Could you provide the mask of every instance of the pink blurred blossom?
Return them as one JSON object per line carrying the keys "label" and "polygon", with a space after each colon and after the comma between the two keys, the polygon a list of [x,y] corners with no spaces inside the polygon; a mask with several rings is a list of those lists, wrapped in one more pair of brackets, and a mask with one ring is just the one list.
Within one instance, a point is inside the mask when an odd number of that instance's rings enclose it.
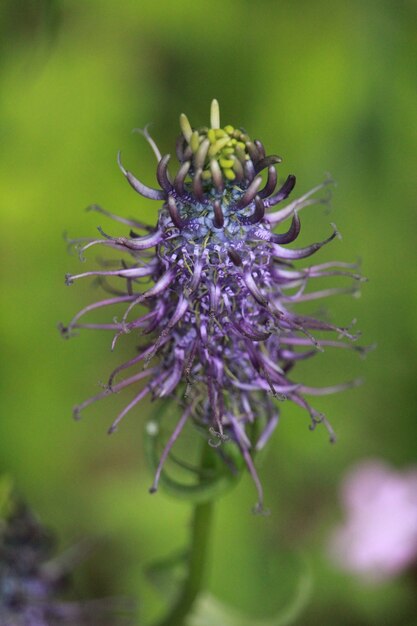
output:
{"label": "pink blurred blossom", "polygon": [[341,488],[341,497],[345,512],[345,522],[335,530],[330,541],[330,552],[332,558],[340,568],[355,573],[368,582],[381,582],[397,575],[417,561],[417,466],[404,471],[395,470],[380,460],[370,460],[358,464],[346,475]]}

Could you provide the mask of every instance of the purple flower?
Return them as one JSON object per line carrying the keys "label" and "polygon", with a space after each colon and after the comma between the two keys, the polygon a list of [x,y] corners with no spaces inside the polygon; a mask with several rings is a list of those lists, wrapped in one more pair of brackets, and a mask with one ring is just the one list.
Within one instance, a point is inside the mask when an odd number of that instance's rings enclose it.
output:
{"label": "purple flower", "polygon": [[342,500],[346,515],[346,522],[335,530],[330,542],[330,550],[333,560],[343,569],[356,574],[367,582],[381,582],[397,575],[413,564],[417,562],[417,467],[404,471],[396,471],[383,462],[374,460],[363,462],[352,469],[344,479],[341,490]]}
{"label": "purple flower", "polygon": [[[218,102],[214,100],[211,106],[211,126],[193,130],[185,114],[180,117],[181,133],[175,146],[179,165],[174,175],[169,172],[170,155],[162,155],[146,129],[142,132],[156,156],[159,189],[148,187],[123,166],[119,154],[119,167],[131,186],[141,195],[161,202],[157,226],[153,228],[135,220],[114,216],[95,205],[95,210],[131,227],[129,237],[112,237],[99,228],[102,238],[89,240],[80,246],[80,255],[93,246],[108,247],[128,255],[115,269],[100,269],[66,277],[67,285],[83,277],[94,277],[112,295],[83,309],[63,331],[66,336],[79,327],[114,330],[113,348],[121,335],[142,336],[138,354],[112,372],[106,389],[74,409],[76,416],[91,403],[131,385],[138,388],[135,397],[117,416],[108,432],[114,432],[124,416],[148,394],[154,399],[174,397],[182,408],[182,415],[162,455],[151,490],[156,491],[164,462],[186,422],[190,419],[207,430],[209,443],[216,446],[226,439],[233,440],[241,453],[258,489],[258,509],[262,509],[263,493],[253,462],[253,455],[266,444],[278,422],[280,413],[279,402],[288,399],[305,409],[310,417],[311,430],[323,422],[334,440],[334,434],[325,416],[311,406],[304,396],[328,394],[350,387],[353,383],[314,389],[290,378],[290,372],[299,360],[308,359],[327,346],[345,348],[356,338],[348,329],[293,312],[293,304],[320,299],[339,293],[356,293],[357,286],[306,291],[310,284],[323,277],[343,276],[356,281],[364,280],[352,271],[356,265],[337,262],[317,264],[299,270],[293,262],[313,255],[338,235],[335,225],[323,241],[300,248],[288,248],[300,232],[299,212],[305,207],[327,201],[315,195],[332,182],[328,180],[277,211],[274,207],[288,198],[295,185],[295,175],[290,175],[278,188],[276,166],[282,160],[277,156],[267,156],[261,141],[252,141],[243,130],[227,125],[221,129]],[[106,324],[84,324],[80,319],[89,311],[123,303],[127,306],[122,318]],[[118,378],[123,370],[141,368],[123,381]],[[284,232],[273,231],[288,219],[292,220]],[[141,285],[144,280],[154,283],[144,292]],[[327,333],[336,337],[322,338]]]}
{"label": "purple flower", "polygon": [[116,626],[128,626],[132,624],[132,615],[127,616],[127,611],[133,612],[125,600],[107,599],[80,602],[59,600],[59,596],[63,589],[68,587],[68,575],[79,560],[85,556],[80,546],[73,548],[56,558],[52,558],[55,541],[50,531],[45,528],[25,504],[19,501],[10,495],[5,502],[0,502],[0,626]]}

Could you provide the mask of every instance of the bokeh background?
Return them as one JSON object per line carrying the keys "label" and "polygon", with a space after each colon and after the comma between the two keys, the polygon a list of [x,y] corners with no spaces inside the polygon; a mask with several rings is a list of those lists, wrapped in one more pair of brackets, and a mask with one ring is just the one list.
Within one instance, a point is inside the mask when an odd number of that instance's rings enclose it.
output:
{"label": "bokeh background", "polygon": [[264,518],[250,514],[256,495],[248,477],[219,501],[215,519],[208,588],[220,600],[251,616],[267,616],[289,603],[300,575],[300,554],[308,561],[314,583],[313,597],[295,624],[380,625],[417,623],[416,579],[409,572],[380,586],[366,586],[361,580],[337,570],[327,558],[326,545],[333,528],[343,518],[338,489],[344,473],[359,460],[378,457],[401,469],[416,463],[417,412],[415,383],[416,313],[415,109],[415,3],[410,0],[343,0],[339,2],[296,0],[126,1],[102,0],[3,0],[0,7],[0,130],[2,349],[0,444],[0,466],[48,525],[56,529],[64,547],[79,537],[96,536],[101,540],[95,555],[84,567],[81,595],[127,595],[138,599],[141,624],[146,624],[162,610],[158,593],[143,573],[144,566],[186,544],[190,507],[163,494],[148,496],[151,474],[144,459],[141,434],[151,406],[144,402],[112,438],[105,433],[118,405],[112,399],[90,409],[77,425],[71,418],[72,406],[95,392],[112,368],[130,353],[128,337],[113,355],[109,352],[110,334],[87,332],[65,343],[55,328],[96,297],[88,283],[65,287],[64,272],[84,271],[76,256],[68,256],[62,234],[91,237],[97,226],[115,227],[83,209],[93,202],[124,216],[134,215],[153,224],[158,207],[136,196],[116,167],[116,152],[122,148],[125,162],[144,180],[154,185],[154,159],[144,141],[130,130],[152,121],[152,132],[163,152],[172,151],[179,112],[186,112],[195,126],[207,123],[210,99],[219,98],[224,123],[243,125],[252,136],[263,140],[269,151],[283,155],[282,176],[295,172],[301,193],[322,180],[328,170],[337,181],[330,216],[321,206],[303,212],[302,244],[325,237],[334,220],[344,237],[319,253],[318,260],[362,260],[362,272],[369,278],[358,300],[345,295],[328,303],[332,318],[341,324],[358,317],[364,345],[376,342],[379,347],[362,362],[354,353],[325,354],[299,368],[299,376],[312,383],[330,384],[360,375],[366,379],[362,387],[315,402],[336,428],[339,443],[330,447],[324,427],[311,434],[304,413],[289,405],[259,467],[271,516]]}

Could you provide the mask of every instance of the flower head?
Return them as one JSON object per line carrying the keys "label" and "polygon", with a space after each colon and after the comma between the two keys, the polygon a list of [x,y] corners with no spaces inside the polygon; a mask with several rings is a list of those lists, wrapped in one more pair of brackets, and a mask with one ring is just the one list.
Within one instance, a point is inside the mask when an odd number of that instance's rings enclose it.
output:
{"label": "flower head", "polygon": [[403,472],[396,471],[381,461],[372,461],[361,462],[349,472],[342,485],[342,500],[346,514],[346,521],[333,534],[330,544],[331,554],[335,562],[343,569],[355,573],[368,582],[381,582],[397,575],[417,562],[417,471],[415,467]]}
{"label": "flower head", "polygon": [[84,557],[83,550],[76,546],[60,556],[53,558],[55,541],[51,532],[42,525],[38,519],[26,505],[11,494],[4,498],[4,493],[0,493],[0,552],[0,625],[5,626],[51,626],[60,624],[67,626],[118,626],[132,624],[131,619],[123,617],[128,608],[126,602],[108,599],[78,602],[58,599],[64,587],[68,587],[68,575],[77,561]]}
{"label": "flower head", "polygon": [[[209,127],[194,129],[184,114],[180,118],[181,133],[175,146],[179,164],[174,174],[169,171],[170,155],[162,155],[146,129],[142,132],[156,155],[159,189],[148,187],[123,166],[119,154],[119,166],[131,186],[141,195],[162,202],[156,228],[109,214],[95,205],[96,210],[128,225],[133,229],[128,237],[112,237],[100,229],[102,239],[92,239],[80,246],[80,254],[95,245],[109,247],[128,255],[116,269],[103,269],[67,276],[67,285],[83,277],[97,277],[112,296],[85,308],[62,331],[67,335],[76,328],[105,328],[115,331],[113,346],[121,335],[140,332],[139,354],[117,368],[111,375],[106,390],[76,407],[76,415],[85,407],[109,393],[133,385],[140,387],[134,398],[118,415],[109,430],[113,432],[127,413],[148,394],[154,399],[172,396],[182,408],[182,415],[162,454],[151,490],[156,491],[163,464],[176,439],[189,418],[207,430],[210,444],[217,446],[226,438],[236,443],[256,483],[259,498],[258,509],[262,508],[262,488],[253,465],[253,454],[264,446],[278,422],[280,411],[279,402],[289,399],[307,410],[312,430],[320,422],[325,423],[333,440],[334,434],[325,417],[310,405],[304,396],[327,394],[346,388],[349,384],[319,389],[308,387],[291,379],[289,373],[299,360],[312,357],[326,346],[347,347],[356,338],[348,329],[293,312],[294,304],[340,293],[355,292],[356,287],[305,292],[311,282],[326,276],[347,276],[355,281],[363,279],[351,271],[356,266],[343,263],[316,264],[304,269],[294,267],[293,262],[311,256],[339,235],[335,226],[323,241],[300,248],[288,248],[300,232],[299,210],[324,201],[315,195],[332,181],[327,181],[278,210],[273,208],[288,198],[295,185],[295,176],[291,175],[279,186],[276,166],[282,161],[277,155],[267,156],[263,144],[232,125],[221,127],[218,102],[213,100]],[[91,310],[123,303],[127,305],[122,319],[109,324],[83,324],[79,319]],[[124,380],[117,380],[122,371],[136,367],[142,368]],[[337,334],[337,339],[317,339],[313,333]],[[287,219],[292,220],[284,232],[273,232]],[[144,292],[141,285],[144,278],[154,283]]]}

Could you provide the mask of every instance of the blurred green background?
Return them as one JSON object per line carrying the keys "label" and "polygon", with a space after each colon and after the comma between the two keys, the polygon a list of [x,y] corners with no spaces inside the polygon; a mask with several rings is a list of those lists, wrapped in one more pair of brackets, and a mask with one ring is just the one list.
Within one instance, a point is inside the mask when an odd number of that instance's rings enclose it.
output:
{"label": "blurred green background", "polygon": [[416,461],[417,417],[415,383],[416,322],[416,221],[415,201],[416,95],[414,86],[416,6],[411,0],[311,1],[304,0],[118,1],[3,0],[0,9],[1,264],[2,412],[0,423],[0,470],[12,475],[18,488],[47,524],[56,528],[65,546],[81,536],[100,536],[104,543],[88,566],[94,574],[82,591],[91,595],[117,594],[138,597],[141,625],[161,611],[157,592],[143,577],[142,566],[186,544],[190,507],[161,493],[151,498],[147,490],[152,479],[142,449],[142,430],[150,405],[144,402],[112,438],[105,434],[119,400],[110,399],[89,410],[78,425],[71,420],[71,406],[92,395],[114,366],[130,354],[128,338],[111,355],[109,334],[88,332],[64,343],[55,326],[98,297],[86,282],[65,288],[63,274],[85,270],[76,256],[68,256],[62,234],[92,236],[98,224],[117,232],[117,227],[82,209],[93,202],[124,216],[134,215],[154,224],[157,206],[136,196],[116,167],[117,150],[142,180],[154,185],[154,158],[144,140],[130,131],[152,121],[152,132],[163,152],[172,151],[181,111],[197,126],[207,123],[210,99],[219,98],[223,122],[240,125],[284,158],[280,174],[296,173],[299,193],[310,189],[329,171],[337,181],[330,217],[320,206],[303,212],[302,245],[327,236],[330,221],[336,222],[344,238],[319,253],[317,261],[362,259],[362,271],[369,279],[359,300],[343,296],[325,304],[338,324],[357,318],[365,342],[379,345],[363,362],[354,353],[326,354],[300,367],[297,376],[310,383],[330,384],[361,375],[367,380],[362,387],[314,402],[330,418],[340,440],[330,447],[324,428],[310,434],[306,416],[295,407],[284,405],[282,420],[259,467],[271,516],[255,518],[249,511],[256,497],[249,477],[217,504],[208,587],[219,599],[252,616],[266,616],[288,603],[299,578],[298,550],[310,561],[314,582],[314,595],[297,625],[417,624],[415,586],[407,575],[383,586],[369,588],[353,577],[334,570],[325,553],[327,537],[342,515],[337,490],[344,472],[360,459],[378,456],[402,468]]}

